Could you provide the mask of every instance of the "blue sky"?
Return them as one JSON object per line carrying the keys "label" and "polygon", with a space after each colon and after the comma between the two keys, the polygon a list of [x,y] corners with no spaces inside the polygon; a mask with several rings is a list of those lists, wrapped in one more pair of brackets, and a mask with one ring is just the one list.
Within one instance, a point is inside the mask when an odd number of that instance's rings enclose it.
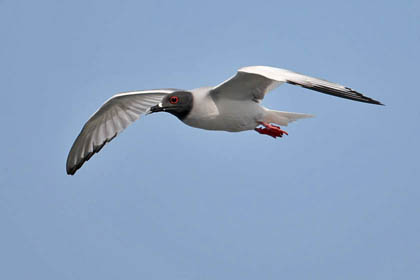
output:
{"label": "blue sky", "polygon": [[[0,2],[0,69],[2,100],[2,160],[0,164],[0,279],[387,279],[417,279],[420,274],[420,191],[419,144],[420,97],[417,85],[420,42],[419,1],[413,1],[284,1],[231,1],[112,1],[4,1]],[[217,84],[233,75],[238,68],[249,65],[267,65],[285,68],[345,84],[385,103],[385,107],[353,102],[286,85],[269,94],[264,101],[265,106],[273,109],[315,114],[316,118],[293,123],[287,129],[289,136],[277,140],[252,132],[233,133],[205,131],[188,127],[169,114],[153,114],[137,121],[94,157],[73,177],[65,175],[67,153],[85,121],[109,96],[122,91],[170,87],[187,89]]]}

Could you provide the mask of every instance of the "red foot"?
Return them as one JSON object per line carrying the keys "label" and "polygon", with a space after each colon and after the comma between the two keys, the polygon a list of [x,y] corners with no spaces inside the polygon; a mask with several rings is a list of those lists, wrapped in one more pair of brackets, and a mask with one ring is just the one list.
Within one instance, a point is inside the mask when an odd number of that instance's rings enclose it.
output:
{"label": "red foot", "polygon": [[278,126],[272,125],[268,123],[262,122],[259,123],[265,127],[263,128],[255,128],[255,132],[256,131],[261,134],[265,134],[274,137],[272,138],[281,137],[285,134],[286,135],[288,135],[289,134]]}

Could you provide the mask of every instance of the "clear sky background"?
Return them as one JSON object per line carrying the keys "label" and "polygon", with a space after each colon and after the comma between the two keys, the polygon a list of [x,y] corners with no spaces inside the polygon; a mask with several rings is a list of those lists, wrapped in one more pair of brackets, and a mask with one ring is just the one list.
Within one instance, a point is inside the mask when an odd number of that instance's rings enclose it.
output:
{"label": "clear sky background", "polygon": [[[112,1],[36,1],[2,0],[0,4],[1,155],[0,172],[0,279],[354,279],[420,279],[420,185],[419,148],[420,94],[419,89],[420,1]],[[236,133],[206,131],[188,127],[169,114],[153,114],[137,121],[84,165],[74,177],[66,175],[65,164],[68,151],[84,123],[107,98],[121,91],[171,87],[188,89],[217,84],[234,75],[238,68],[250,65],[267,65],[285,68],[344,84],[383,102],[385,107],[353,102],[285,84],[268,95],[262,104],[273,109],[316,114],[316,118],[293,123],[286,129],[290,136],[275,140],[252,131]]]}

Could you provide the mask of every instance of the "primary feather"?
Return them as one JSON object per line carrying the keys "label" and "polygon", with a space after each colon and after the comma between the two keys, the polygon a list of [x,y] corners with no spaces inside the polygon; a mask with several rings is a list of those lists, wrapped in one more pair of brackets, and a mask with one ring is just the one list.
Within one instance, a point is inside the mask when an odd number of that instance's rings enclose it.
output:
{"label": "primary feather", "polygon": [[66,168],[68,174],[72,175],[88,160],[96,153],[100,151],[105,144],[109,142],[114,138],[129,125],[136,120],[150,108],[160,102],[164,96],[175,91],[175,89],[162,89],[161,90],[135,91],[122,93],[115,95],[105,102],[90,118],[83,127],[80,133],[76,139],[70,151],[67,159]]}

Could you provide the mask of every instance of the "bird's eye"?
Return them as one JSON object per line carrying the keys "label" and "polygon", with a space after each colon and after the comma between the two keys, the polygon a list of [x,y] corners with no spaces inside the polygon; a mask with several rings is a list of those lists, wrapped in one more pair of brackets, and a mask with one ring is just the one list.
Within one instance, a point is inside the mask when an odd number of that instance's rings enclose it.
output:
{"label": "bird's eye", "polygon": [[169,101],[171,104],[175,104],[178,103],[179,99],[177,96],[174,96],[170,97]]}

